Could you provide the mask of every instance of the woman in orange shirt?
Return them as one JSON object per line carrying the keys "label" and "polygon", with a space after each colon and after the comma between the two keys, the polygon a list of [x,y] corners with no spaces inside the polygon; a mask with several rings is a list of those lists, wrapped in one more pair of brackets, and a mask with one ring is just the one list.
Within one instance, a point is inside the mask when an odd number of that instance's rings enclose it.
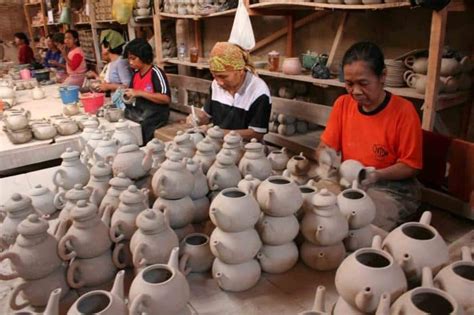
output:
{"label": "woman in orange shirt", "polygon": [[415,177],[422,167],[422,133],[418,114],[413,104],[404,98],[392,94],[384,89],[386,74],[383,54],[379,47],[369,42],[358,42],[348,49],[343,58],[343,67],[345,84],[348,94],[339,97],[335,103],[317,151],[328,147],[341,152],[343,161],[350,159],[357,160],[365,166],[374,168],[361,183],[375,202],[377,213],[373,223],[389,231],[402,222],[411,218],[419,207],[420,193],[418,183]]}

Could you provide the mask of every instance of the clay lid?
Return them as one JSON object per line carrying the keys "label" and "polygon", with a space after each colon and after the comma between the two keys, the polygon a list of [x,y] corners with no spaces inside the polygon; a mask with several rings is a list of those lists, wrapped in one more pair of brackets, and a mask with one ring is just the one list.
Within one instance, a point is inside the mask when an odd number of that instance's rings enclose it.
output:
{"label": "clay lid", "polygon": [[80,154],[78,151],[74,151],[72,148],[68,147],[64,153],[62,153],[60,157],[64,160],[65,159],[74,159],[79,158]]}
{"label": "clay lid", "polygon": [[91,194],[89,190],[84,188],[82,184],[75,184],[73,189],[70,190],[65,193],[65,196],[66,200],[88,200]]}
{"label": "clay lid", "polygon": [[90,117],[85,121],[83,123],[84,128],[90,128],[94,129],[98,128],[99,124],[99,122],[95,119],[91,117]]}
{"label": "clay lid", "polygon": [[252,138],[250,142],[245,145],[245,150],[256,151],[264,150],[263,149],[263,145],[256,140],[258,139]]}
{"label": "clay lid", "polygon": [[241,147],[240,143],[230,143],[224,142],[223,146],[221,147],[225,149],[230,149],[232,150],[239,149],[240,151]]}
{"label": "clay lid", "polygon": [[198,151],[203,152],[207,152],[214,151],[215,153],[215,149],[214,145],[211,140],[207,137],[206,137],[196,145]]}
{"label": "clay lid", "polygon": [[191,159],[187,159],[186,163],[186,167],[190,172],[194,174],[200,167],[200,163],[198,163],[195,161]]}
{"label": "clay lid", "polygon": [[11,196],[6,202],[4,205],[6,211],[9,212],[15,212],[23,210],[29,207],[32,207],[32,202],[31,198],[25,195],[23,195],[19,193],[15,193],[11,195]]}
{"label": "clay lid", "polygon": [[161,231],[166,228],[165,217],[161,211],[157,210],[150,209],[146,209],[137,216],[136,223],[139,229],[143,231],[146,234],[150,234],[154,231],[156,233]]}
{"label": "clay lid", "polygon": [[40,196],[46,194],[50,192],[49,188],[45,187],[40,184],[38,184],[27,193],[31,196]]}
{"label": "clay lid", "polygon": [[177,159],[177,160],[181,160],[184,158],[184,154],[179,148],[176,143],[173,143],[169,149],[167,150],[165,155],[167,159],[169,159],[173,157]]}
{"label": "clay lid", "polygon": [[227,149],[223,149],[217,154],[216,158],[217,162],[218,162],[223,165],[229,165],[234,164],[234,159],[233,155],[231,151]]}
{"label": "clay lid", "polygon": [[167,159],[162,163],[161,168],[168,170],[178,171],[183,170],[187,167],[186,166],[183,160],[184,159],[179,159],[179,158],[175,156],[171,156],[171,157]]}
{"label": "clay lid", "polygon": [[127,144],[129,145],[122,146],[118,151],[119,155],[121,153],[124,153],[138,151],[139,149],[138,145],[134,144]]}
{"label": "clay lid", "polygon": [[116,146],[116,144],[115,140],[111,139],[110,136],[106,135],[104,135],[100,141],[98,143],[97,147],[115,146]]}
{"label": "clay lid", "polygon": [[224,132],[220,127],[216,125],[211,128],[207,130],[207,135],[208,135],[212,138],[218,139],[222,139],[223,138],[225,133]]}
{"label": "clay lid", "polygon": [[112,174],[112,169],[110,165],[102,161],[98,161],[98,162],[94,164],[90,171],[90,173],[92,176],[99,177],[108,176]]}
{"label": "clay lid", "polygon": [[127,177],[126,176],[123,172],[120,173],[109,181],[109,183],[111,186],[118,187],[123,187],[123,189],[125,189],[129,187],[131,185],[133,185],[133,181]]}
{"label": "clay lid", "polygon": [[240,144],[242,140],[242,138],[240,134],[234,130],[231,130],[224,138],[224,142],[232,145],[233,144]]}
{"label": "clay lid", "polygon": [[119,120],[115,125],[115,129],[124,129],[129,127],[128,123],[127,121],[123,119],[119,119]]}
{"label": "clay lid", "polygon": [[326,207],[328,206],[335,205],[337,201],[336,195],[324,188],[314,195],[312,199],[312,204],[317,207]]}
{"label": "clay lid", "polygon": [[156,138],[151,139],[146,145],[146,149],[148,150],[150,149],[154,152],[152,153],[156,153],[164,151],[165,146],[163,142],[160,140]]}
{"label": "clay lid", "polygon": [[104,136],[103,132],[102,131],[98,129],[99,130],[95,130],[92,134],[90,140],[101,140]]}
{"label": "clay lid", "polygon": [[24,236],[32,236],[40,234],[46,233],[49,227],[48,223],[45,219],[41,218],[36,214],[31,214],[19,224],[17,228],[18,233]]}
{"label": "clay lid", "polygon": [[97,216],[98,210],[97,206],[92,203],[87,202],[87,200],[79,200],[76,205],[72,210],[71,212],[71,216],[73,220],[80,221],[84,221],[89,219],[95,216]]}
{"label": "clay lid", "polygon": [[127,189],[120,194],[119,199],[121,202],[130,204],[141,203],[145,200],[146,197],[142,191],[138,189],[135,185],[130,185]]}
{"label": "clay lid", "polygon": [[178,131],[176,136],[174,137],[173,141],[178,145],[183,145],[187,144],[191,142],[191,138],[189,134],[185,133],[182,131]]}

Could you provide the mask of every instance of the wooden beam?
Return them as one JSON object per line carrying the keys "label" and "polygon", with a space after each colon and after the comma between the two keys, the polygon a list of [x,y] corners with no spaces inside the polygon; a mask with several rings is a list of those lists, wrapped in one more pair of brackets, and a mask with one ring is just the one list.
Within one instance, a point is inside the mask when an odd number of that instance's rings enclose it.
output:
{"label": "wooden beam", "polygon": [[201,31],[201,24],[200,20],[194,20],[194,44],[198,51],[199,56],[203,56],[202,34]]}
{"label": "wooden beam", "polygon": [[101,52],[97,30],[97,22],[95,12],[95,4],[96,2],[91,0],[87,0],[89,5],[89,14],[91,26],[91,30],[93,42],[96,61],[97,62],[96,67],[97,73],[98,71],[99,74],[103,67]]}
{"label": "wooden beam", "polygon": [[153,24],[154,34],[156,63],[162,67],[163,67],[162,43],[161,28],[160,6],[160,1],[154,1],[154,5]]}
{"label": "wooden beam", "polygon": [[286,51],[286,56],[291,58],[294,54],[294,18],[291,14],[286,17],[287,21],[287,32]]}
{"label": "wooden beam", "polygon": [[33,37],[33,32],[32,27],[30,14],[29,10],[29,6],[26,4],[23,5],[24,10],[25,18],[27,22],[29,37],[31,39],[32,43],[32,49],[34,50],[34,54],[37,54],[36,45],[34,42]]}
{"label": "wooden beam", "polygon": [[429,131],[432,131],[434,126],[436,111],[436,107],[439,90],[439,76],[443,47],[445,38],[447,14],[447,7],[440,11],[433,11],[432,14],[431,30],[429,50],[428,65],[427,82],[422,123],[422,128]]}
{"label": "wooden beam", "polygon": [[340,20],[338,28],[329,54],[327,65],[329,69],[334,61],[334,60],[336,53],[341,41],[348,15],[348,11],[344,11],[342,14],[341,20]]}

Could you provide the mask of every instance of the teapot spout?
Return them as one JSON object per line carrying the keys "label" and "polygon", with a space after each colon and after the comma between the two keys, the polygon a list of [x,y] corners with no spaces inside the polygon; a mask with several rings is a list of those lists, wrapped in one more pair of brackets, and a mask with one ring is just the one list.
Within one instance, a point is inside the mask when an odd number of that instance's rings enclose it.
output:
{"label": "teapot spout", "polygon": [[179,271],[179,247],[175,247],[173,248],[168,261],[168,267],[172,268],[178,271]]}
{"label": "teapot spout", "polygon": [[407,253],[405,253],[403,257],[399,262],[399,264],[403,270],[406,275],[410,277],[417,273],[417,269],[411,255]]}
{"label": "teapot spout", "polygon": [[389,315],[390,313],[390,295],[387,293],[383,293],[380,298],[379,302],[375,315]]}
{"label": "teapot spout", "polygon": [[46,308],[43,314],[46,315],[59,315],[59,303],[61,295],[62,289],[60,288],[56,288],[58,289],[53,290],[50,295],[48,301]]}
{"label": "teapot spout", "polygon": [[462,257],[462,261],[469,262],[473,261],[472,260],[472,256],[471,251],[469,246],[463,246],[461,249]]}
{"label": "teapot spout", "polygon": [[321,242],[322,239],[326,233],[324,233],[325,230],[323,226],[321,225],[319,225],[316,230],[315,233],[315,239],[320,242]]}
{"label": "teapot spout", "polygon": [[429,288],[434,288],[432,271],[430,267],[423,267],[422,272],[422,287]]}
{"label": "teapot spout", "polygon": [[213,207],[215,208],[210,209],[210,214],[211,214],[215,217],[217,222],[219,222],[220,225],[224,226],[228,226],[230,222],[229,223],[227,217],[220,209]]}
{"label": "teapot spout", "polygon": [[150,148],[146,153],[142,161],[142,165],[143,169],[147,171],[151,169],[153,162],[153,157],[152,159],[153,152]]}
{"label": "teapot spout", "polygon": [[219,286],[221,287],[225,287],[225,283],[224,283],[227,279],[227,277],[221,272],[216,272],[214,275],[214,277],[217,281]]}
{"label": "teapot spout", "polygon": [[115,278],[114,283],[112,288],[111,293],[117,296],[122,300],[124,299],[124,276],[125,272],[124,270],[120,270],[117,274]]}
{"label": "teapot spout", "polygon": [[325,294],[326,290],[325,286],[320,285],[320,286],[317,287],[314,303],[313,307],[313,311],[317,312],[321,312],[324,313],[325,311]]}
{"label": "teapot spout", "polygon": [[101,217],[101,221],[108,227],[110,226],[111,220],[111,215],[112,207],[111,205],[107,205],[104,209]]}
{"label": "teapot spout", "polygon": [[358,309],[364,312],[370,312],[375,310],[375,307],[371,309],[371,305],[375,304],[373,302],[372,304],[374,297],[373,293],[370,287],[366,287],[365,289],[357,293],[355,299],[355,303]]}

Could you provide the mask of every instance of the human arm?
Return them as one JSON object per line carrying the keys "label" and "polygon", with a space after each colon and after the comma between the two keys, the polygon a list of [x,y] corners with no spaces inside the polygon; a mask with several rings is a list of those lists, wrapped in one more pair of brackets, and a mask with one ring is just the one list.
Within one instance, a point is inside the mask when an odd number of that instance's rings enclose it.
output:
{"label": "human arm", "polygon": [[226,134],[231,131],[234,131],[240,134],[243,139],[246,140],[250,141],[252,138],[256,138],[258,141],[262,141],[265,134],[266,133],[261,133],[254,130],[254,129],[249,128],[247,129],[240,129],[234,130],[224,129],[224,131]]}
{"label": "human arm", "polygon": [[166,106],[170,103],[170,98],[168,95],[160,93],[152,92],[148,92],[136,89],[130,88],[125,90],[125,95],[129,97],[141,97],[151,101],[154,103],[161,105]]}
{"label": "human arm", "polygon": [[124,84],[111,83],[107,83],[103,82],[105,83],[100,83],[97,88],[98,90],[102,92],[109,91],[114,91],[120,88],[125,88],[128,86]]}
{"label": "human arm", "polygon": [[365,179],[360,183],[365,186],[366,186],[377,182],[381,180],[385,180],[389,181],[393,180],[401,180],[414,177],[419,173],[419,170],[408,165],[402,162],[397,162],[397,163],[388,167],[381,169],[373,170],[368,172]]}

